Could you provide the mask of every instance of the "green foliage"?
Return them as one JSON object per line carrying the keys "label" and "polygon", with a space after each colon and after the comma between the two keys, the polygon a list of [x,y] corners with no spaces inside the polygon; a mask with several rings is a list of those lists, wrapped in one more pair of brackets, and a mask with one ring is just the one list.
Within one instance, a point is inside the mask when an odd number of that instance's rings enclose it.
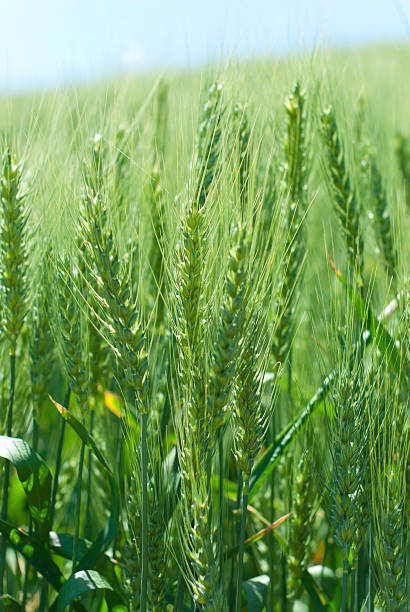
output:
{"label": "green foliage", "polygon": [[[193,609],[197,612],[322,610],[407,609],[409,553],[409,411],[408,214],[408,147],[402,134],[406,119],[403,102],[380,54],[363,50],[361,61],[381,69],[360,72],[332,53],[325,69],[320,57],[277,62],[274,79],[262,79],[273,65],[256,62],[226,69],[220,81],[213,73],[167,76],[155,82],[151,76],[104,86],[30,99],[30,120],[24,98],[0,102],[0,125],[13,125],[17,150],[24,151],[24,176],[8,145],[4,147],[0,191],[0,353],[0,455],[3,462],[0,528],[0,594],[3,609],[167,612]],[[367,105],[356,101],[364,88]]]}

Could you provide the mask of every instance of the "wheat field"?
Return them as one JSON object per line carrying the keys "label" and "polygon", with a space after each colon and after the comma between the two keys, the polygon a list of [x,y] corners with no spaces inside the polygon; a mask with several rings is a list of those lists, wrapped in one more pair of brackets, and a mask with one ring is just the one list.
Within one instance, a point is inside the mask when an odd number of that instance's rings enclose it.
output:
{"label": "wheat field", "polygon": [[199,71],[156,74],[46,92],[0,98],[1,193],[0,220],[0,418],[1,427],[0,610],[206,612],[407,611],[410,605],[409,272],[410,151],[409,80],[410,46],[385,46],[346,51],[317,51],[278,60],[274,58],[208,66]]}

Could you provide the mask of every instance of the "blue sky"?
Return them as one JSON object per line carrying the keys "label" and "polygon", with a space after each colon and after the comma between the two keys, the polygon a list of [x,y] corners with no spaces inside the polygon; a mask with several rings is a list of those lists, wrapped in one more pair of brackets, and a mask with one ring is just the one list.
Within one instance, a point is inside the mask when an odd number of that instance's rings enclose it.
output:
{"label": "blue sky", "polygon": [[0,0],[0,12],[2,23],[0,39],[0,92],[60,85],[68,82],[92,79],[122,71],[138,71],[169,67],[190,67],[234,53],[243,56],[272,52],[281,53],[314,45],[323,40],[326,44],[351,45],[377,41],[409,40],[410,0],[180,0]]}

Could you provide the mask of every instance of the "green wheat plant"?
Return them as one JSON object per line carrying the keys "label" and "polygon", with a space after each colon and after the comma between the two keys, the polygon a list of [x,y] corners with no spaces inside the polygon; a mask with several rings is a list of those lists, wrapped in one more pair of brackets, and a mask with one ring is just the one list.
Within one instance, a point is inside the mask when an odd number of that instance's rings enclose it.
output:
{"label": "green wheat plant", "polygon": [[[355,612],[409,609],[409,527],[410,503],[409,410],[409,277],[408,156],[406,114],[409,84],[401,67],[410,63],[407,46],[351,51],[318,51],[314,55],[241,61],[180,73],[148,74],[34,95],[0,97],[0,129],[3,151],[0,181],[0,501],[0,610],[102,612]],[[24,170],[13,151],[22,151]],[[323,100],[334,101],[324,112]]]}

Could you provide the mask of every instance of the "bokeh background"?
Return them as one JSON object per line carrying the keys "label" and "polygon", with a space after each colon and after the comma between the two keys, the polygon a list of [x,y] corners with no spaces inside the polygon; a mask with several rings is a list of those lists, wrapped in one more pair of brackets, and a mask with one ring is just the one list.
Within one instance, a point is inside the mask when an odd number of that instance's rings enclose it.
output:
{"label": "bokeh background", "polygon": [[203,2],[188,0],[36,0],[1,0],[0,73],[0,89],[1,93],[57,87],[65,84],[96,80],[122,73],[139,73],[171,68],[184,69],[195,68],[212,61],[234,57],[259,57],[272,53],[279,55],[324,47],[346,47],[385,42],[400,44],[410,38],[410,0],[300,0],[210,0]]}

